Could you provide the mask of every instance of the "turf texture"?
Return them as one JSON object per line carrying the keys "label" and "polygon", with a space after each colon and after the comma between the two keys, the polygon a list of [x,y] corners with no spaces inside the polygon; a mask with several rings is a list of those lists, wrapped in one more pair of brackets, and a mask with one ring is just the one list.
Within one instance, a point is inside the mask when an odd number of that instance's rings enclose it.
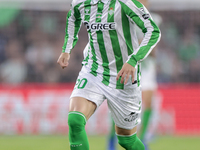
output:
{"label": "turf texture", "polygon": [[[48,135],[43,136],[39,135],[41,136],[0,136],[0,150],[69,150],[69,146],[68,137],[66,136],[46,136]],[[150,144],[150,150],[200,150],[200,135],[198,136],[162,136],[158,137],[153,141]],[[90,150],[107,150],[106,148],[107,138],[104,136],[89,136],[90,148]],[[119,145],[117,150],[124,150]]]}

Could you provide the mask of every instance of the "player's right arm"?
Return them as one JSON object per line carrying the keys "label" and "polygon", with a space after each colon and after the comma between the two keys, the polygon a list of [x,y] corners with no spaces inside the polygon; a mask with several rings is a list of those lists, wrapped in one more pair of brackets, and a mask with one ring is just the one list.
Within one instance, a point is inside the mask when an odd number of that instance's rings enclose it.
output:
{"label": "player's right arm", "polygon": [[64,44],[62,48],[62,52],[65,53],[71,53],[71,51],[74,47],[76,44],[78,40],[78,33],[80,29],[81,25],[81,15],[79,9],[79,8],[82,3],[77,3],[77,0],[73,0],[72,3],[71,8],[67,15],[66,21],[65,36]]}
{"label": "player's right arm", "polygon": [[57,62],[62,68],[63,69],[67,67],[69,63],[68,62],[70,58],[70,54],[68,53],[61,53],[57,61]]}
{"label": "player's right arm", "polygon": [[62,52],[57,61],[57,62],[63,69],[68,66],[68,62],[70,57],[71,50],[73,49],[76,44],[78,40],[78,33],[80,29],[81,25],[81,15],[79,9],[78,9],[81,4],[82,3],[77,3],[77,0],[73,0],[72,3],[71,8],[67,15],[66,19],[66,23],[65,34],[64,44],[62,48]]}

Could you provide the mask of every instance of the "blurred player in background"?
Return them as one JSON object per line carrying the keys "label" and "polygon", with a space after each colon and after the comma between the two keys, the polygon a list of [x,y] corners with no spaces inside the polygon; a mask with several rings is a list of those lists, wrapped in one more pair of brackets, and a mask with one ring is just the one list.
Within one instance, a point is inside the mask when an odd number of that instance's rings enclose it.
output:
{"label": "blurred player in background", "polygon": [[[155,99],[155,94],[157,89],[156,72],[156,46],[154,49],[146,59],[141,63],[142,67],[141,72],[141,77],[142,97],[142,103],[143,101],[142,108],[142,112],[141,123],[139,133],[138,133],[140,138],[143,142],[145,146],[145,149],[147,150],[148,148],[147,144],[149,139],[147,138],[148,130],[152,130],[154,129],[149,129],[151,121],[150,120],[156,121],[155,120],[155,119],[151,117],[155,117],[157,116],[153,116],[153,112],[157,110],[155,109],[154,108],[153,102]],[[160,25],[162,21],[161,17],[157,14],[153,13],[151,13],[151,15],[153,19],[158,26]],[[149,1],[147,0],[137,0],[140,2],[147,8],[149,8]],[[140,43],[141,42],[143,38],[143,36],[139,30],[138,31],[137,33],[138,37]],[[153,124],[156,124],[156,122],[153,122]]]}
{"label": "blurred player in background", "polygon": [[113,120],[112,119],[111,117],[111,123],[110,130],[107,141],[108,141],[107,145],[107,149],[110,150],[116,150],[117,148],[117,137],[115,133],[115,124]]}
{"label": "blurred player in background", "polygon": [[[150,54],[141,64],[142,64],[141,72],[141,76],[142,96],[143,104],[142,113],[141,124],[139,133],[138,133],[140,138],[143,142],[145,145],[145,149],[148,149],[147,142],[148,142],[146,134],[147,136],[148,129],[150,122],[151,117],[153,117],[152,112],[153,114],[152,109],[155,107],[151,104],[153,104],[153,100],[155,100],[155,93],[157,88],[156,73],[156,53],[155,49],[157,48],[154,48],[154,49]],[[112,122],[109,135],[108,138],[108,150],[116,150],[117,141],[116,139],[114,127],[115,127],[113,120]],[[161,24],[162,19],[158,14],[152,13],[151,14],[151,15],[153,19],[158,26]],[[137,35],[140,43],[141,41],[142,43],[143,35],[140,29],[138,27],[137,30]],[[149,7],[149,1],[147,0],[137,0],[140,2],[148,9]],[[155,121],[154,124],[156,124]]]}
{"label": "blurred player in background", "polygon": [[[63,69],[68,66],[71,51],[76,44],[78,38],[77,36],[82,22],[86,26],[89,36],[89,43],[85,46],[83,65],[78,77],[77,81],[71,96],[68,116],[69,136],[70,146],[71,150],[89,150],[89,145],[85,128],[86,122],[106,98],[107,100],[108,106],[115,124],[115,129],[119,144],[127,150],[144,150],[144,146],[136,134],[137,130],[137,126],[140,122],[141,103],[140,76],[140,62],[147,57],[150,52],[156,45],[160,39],[160,30],[153,21],[147,9],[142,4],[135,0],[90,0],[74,0],[72,3],[72,7],[67,16],[66,35],[63,50],[58,60],[58,62]],[[139,47],[135,31],[135,25],[136,23],[145,35]]]}

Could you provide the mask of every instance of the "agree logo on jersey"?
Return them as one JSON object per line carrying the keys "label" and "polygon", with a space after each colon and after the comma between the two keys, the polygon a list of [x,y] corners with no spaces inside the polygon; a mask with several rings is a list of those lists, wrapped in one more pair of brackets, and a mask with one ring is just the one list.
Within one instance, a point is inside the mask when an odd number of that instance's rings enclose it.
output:
{"label": "agree logo on jersey", "polygon": [[99,30],[103,31],[108,30],[112,30],[116,29],[116,23],[115,22],[107,23],[89,23],[85,21],[84,24],[89,32],[89,30],[94,30],[98,31]]}

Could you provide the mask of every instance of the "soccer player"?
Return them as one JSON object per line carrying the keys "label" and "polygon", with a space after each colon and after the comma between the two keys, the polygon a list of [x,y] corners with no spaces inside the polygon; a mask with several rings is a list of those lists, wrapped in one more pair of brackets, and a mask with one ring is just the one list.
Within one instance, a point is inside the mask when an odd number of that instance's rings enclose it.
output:
{"label": "soccer player", "polygon": [[[145,145],[145,149],[147,150],[148,148],[146,138],[147,133],[150,122],[150,120],[152,116],[153,110],[152,111],[153,107],[152,104],[155,96],[156,88],[157,90],[156,71],[156,58],[155,50],[153,50],[150,54],[141,64],[142,67],[141,72],[141,80],[142,98],[143,106],[142,111],[141,124],[139,132],[139,136]],[[152,13],[151,14],[152,18],[153,17],[155,23],[159,26],[162,20],[160,16],[158,14]],[[149,1],[147,0],[137,0],[140,2],[147,8],[149,8]],[[142,41],[143,35],[140,34],[142,33],[138,31],[137,36],[138,34],[139,41]]]}
{"label": "soccer player", "polygon": [[[160,38],[160,30],[153,21],[147,9],[139,2],[135,0],[73,0],[72,3],[71,10],[68,12],[66,26],[66,35],[62,53],[61,54],[57,61],[60,65],[63,68],[67,67],[71,51],[76,44],[81,23],[85,24],[89,37],[89,41],[84,50],[84,59],[82,64],[82,68],[79,74],[73,91],[71,95],[68,118],[69,132],[69,140],[71,150],[89,150],[89,145],[85,129],[86,122],[102,103],[106,99],[110,111],[115,124],[115,129],[119,144],[127,150],[144,150],[144,146],[136,134],[137,130],[137,126],[140,122],[141,104],[140,73],[140,62],[145,59],[158,42]],[[139,46],[135,31],[135,25],[139,26],[144,34],[143,40]]]}

